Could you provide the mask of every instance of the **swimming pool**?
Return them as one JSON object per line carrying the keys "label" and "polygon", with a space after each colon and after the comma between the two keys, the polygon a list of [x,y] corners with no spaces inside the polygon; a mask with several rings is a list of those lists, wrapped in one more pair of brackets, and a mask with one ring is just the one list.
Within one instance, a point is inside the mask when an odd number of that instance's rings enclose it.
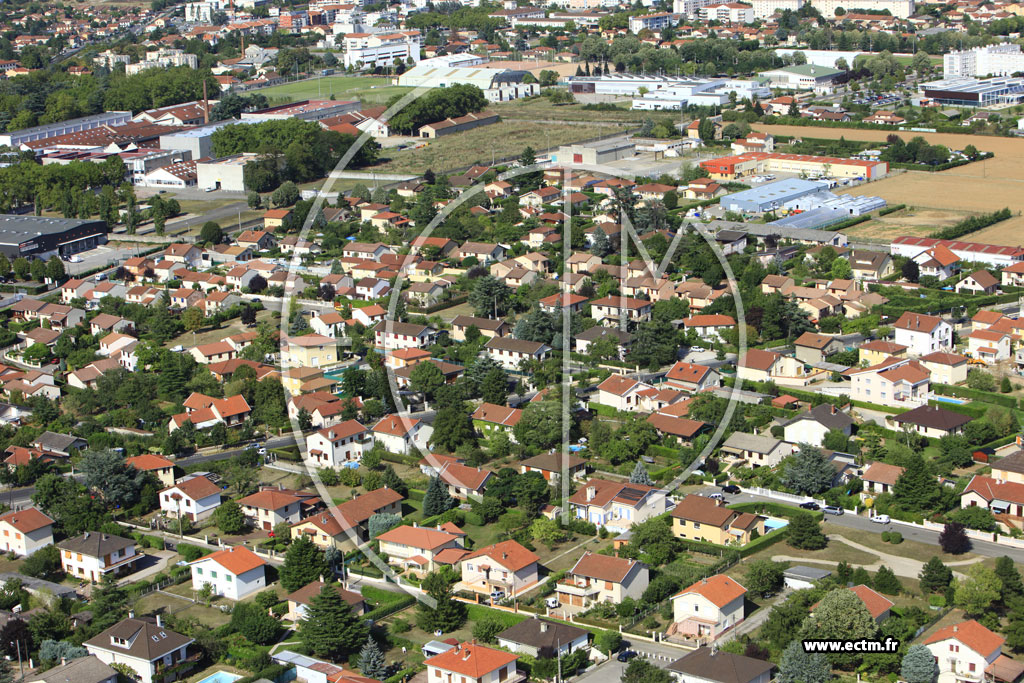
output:
{"label": "swimming pool", "polygon": [[769,517],[765,519],[764,524],[766,533],[778,529],[782,528],[788,525],[788,520]]}
{"label": "swimming pool", "polygon": [[947,397],[943,396],[933,395],[933,399],[940,402],[958,405],[963,405],[968,403],[968,401],[954,398]]}
{"label": "swimming pool", "polygon": [[243,677],[242,676],[221,670],[214,673],[198,682],[199,683],[231,683]]}

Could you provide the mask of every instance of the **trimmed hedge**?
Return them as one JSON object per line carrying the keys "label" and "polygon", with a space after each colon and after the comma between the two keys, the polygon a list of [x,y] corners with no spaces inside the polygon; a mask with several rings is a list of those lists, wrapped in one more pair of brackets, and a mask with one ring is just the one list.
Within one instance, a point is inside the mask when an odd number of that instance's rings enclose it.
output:
{"label": "trimmed hedge", "polygon": [[773,545],[783,540],[788,537],[788,526],[774,530],[765,535],[753,540],[741,548],[740,555],[744,558]]}
{"label": "trimmed hedge", "polygon": [[772,502],[750,502],[729,505],[728,508],[741,512],[747,512],[759,514],[770,514],[788,519],[797,513],[804,512],[808,513],[819,522],[825,517],[822,511],[814,511],[804,510],[795,506]]}
{"label": "trimmed hedge", "polygon": [[965,398],[980,402],[998,405],[1005,408],[1016,409],[1020,407],[1018,399],[1002,394],[977,390],[970,388],[936,383],[932,385],[933,392],[943,395],[959,398]]}
{"label": "trimmed hedge", "polygon": [[930,398],[929,403],[930,406],[942,408],[951,412],[956,412],[977,419],[983,418],[987,411],[987,408],[974,403],[962,404],[953,404],[940,401]]}
{"label": "trimmed hedge", "polygon": [[266,679],[272,681],[276,681],[284,675],[289,670],[294,667],[280,664],[273,664],[258,671],[251,675],[237,679],[234,683],[254,683],[261,679]]}
{"label": "trimmed hedge", "polygon": [[416,598],[409,594],[403,593],[400,599],[390,603],[383,604],[367,612],[363,615],[363,619],[377,621],[409,607],[416,603]]}
{"label": "trimmed hedge", "polygon": [[906,204],[898,204],[896,205],[888,206],[878,211],[878,215],[879,217],[891,214],[903,209],[906,208]]}

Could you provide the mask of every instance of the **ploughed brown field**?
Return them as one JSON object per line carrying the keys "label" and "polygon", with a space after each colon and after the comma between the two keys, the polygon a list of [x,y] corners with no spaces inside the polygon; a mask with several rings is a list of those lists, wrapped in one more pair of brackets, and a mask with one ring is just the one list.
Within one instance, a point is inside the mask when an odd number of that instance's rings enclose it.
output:
{"label": "ploughed brown field", "polygon": [[[1024,139],[971,135],[792,126],[770,126],[754,124],[753,129],[778,135],[797,136],[810,138],[859,140],[883,142],[893,132],[906,140],[916,136],[924,137],[931,144],[940,144],[959,151],[972,143],[978,150],[996,153],[993,159],[934,173],[913,171],[901,172],[884,179],[839,192],[860,195],[875,195],[883,197],[890,205],[905,204],[916,209],[910,213],[920,216],[922,208],[950,213],[946,215],[935,214],[934,228],[938,229],[972,213],[986,213],[1008,206],[1017,216],[972,234],[964,239],[994,244],[1016,246],[1024,245],[1024,201]],[[858,233],[856,225],[850,232],[877,239],[893,238],[904,234],[920,235],[928,232],[920,221],[906,222],[900,220],[897,212],[890,221],[871,221],[869,234]],[[886,234],[886,225],[892,225],[892,234]]]}

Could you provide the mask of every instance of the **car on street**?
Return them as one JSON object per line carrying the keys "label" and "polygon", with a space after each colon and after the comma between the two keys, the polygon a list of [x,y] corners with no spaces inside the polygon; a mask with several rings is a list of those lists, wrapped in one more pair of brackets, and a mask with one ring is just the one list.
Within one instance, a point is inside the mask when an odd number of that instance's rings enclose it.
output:
{"label": "car on street", "polygon": [[737,494],[741,493],[740,487],[734,484],[726,484],[721,486],[723,493],[733,494]]}
{"label": "car on street", "polygon": [[637,652],[630,650],[624,650],[617,655],[617,660],[620,662],[628,662],[639,655]]}
{"label": "car on street", "polygon": [[719,501],[724,499],[724,497],[722,493],[714,492],[709,494],[708,493],[707,497],[714,500],[719,500]]}
{"label": "car on street", "polygon": [[883,514],[879,514],[871,517],[871,521],[876,523],[883,524],[888,524],[891,522],[891,518],[887,515]]}
{"label": "car on street", "polygon": [[799,505],[800,508],[808,510],[816,511],[821,509],[820,505],[812,501],[807,501]]}
{"label": "car on street", "polygon": [[829,505],[824,507],[824,513],[833,515],[840,516],[844,514],[844,509],[839,506],[833,506]]}

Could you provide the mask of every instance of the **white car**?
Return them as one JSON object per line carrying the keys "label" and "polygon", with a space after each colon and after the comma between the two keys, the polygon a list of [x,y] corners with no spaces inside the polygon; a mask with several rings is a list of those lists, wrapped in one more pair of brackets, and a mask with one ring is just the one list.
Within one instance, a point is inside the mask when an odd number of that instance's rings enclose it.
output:
{"label": "white car", "polygon": [[890,516],[882,514],[876,515],[870,518],[872,522],[883,524],[887,524],[891,522]]}
{"label": "white car", "polygon": [[557,609],[560,605],[558,598],[554,596],[549,596],[551,597],[546,598],[545,603],[547,607],[553,609]]}

